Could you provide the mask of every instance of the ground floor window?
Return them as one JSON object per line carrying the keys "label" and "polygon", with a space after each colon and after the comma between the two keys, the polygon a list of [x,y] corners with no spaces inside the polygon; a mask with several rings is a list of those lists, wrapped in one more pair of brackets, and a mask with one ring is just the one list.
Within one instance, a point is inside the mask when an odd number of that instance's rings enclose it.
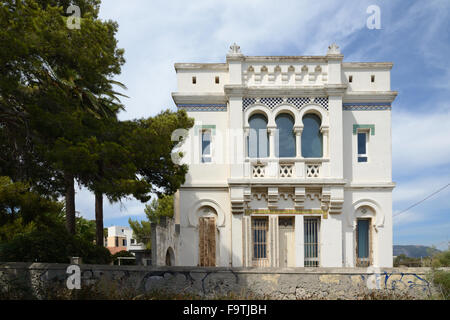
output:
{"label": "ground floor window", "polygon": [[319,265],[319,218],[305,218],[304,221],[304,267],[318,267]]}
{"label": "ground floor window", "polygon": [[268,248],[267,243],[268,243],[267,239],[268,227],[268,217],[259,217],[257,218],[252,218],[252,232],[253,254],[253,264],[256,266],[265,266],[268,262]]}
{"label": "ground floor window", "polygon": [[357,259],[356,263],[357,267],[365,267],[370,265],[370,219],[357,219],[356,239],[356,243]]}

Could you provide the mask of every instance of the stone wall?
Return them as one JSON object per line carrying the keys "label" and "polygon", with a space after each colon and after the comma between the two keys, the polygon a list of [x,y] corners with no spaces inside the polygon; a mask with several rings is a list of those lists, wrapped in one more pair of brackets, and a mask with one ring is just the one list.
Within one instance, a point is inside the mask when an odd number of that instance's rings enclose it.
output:
{"label": "stone wall", "polygon": [[178,258],[179,236],[180,232],[179,225],[175,224],[175,219],[166,217],[160,217],[160,224],[151,223],[152,234],[152,265],[157,266],[175,266],[177,261],[175,260]]}
{"label": "stone wall", "polygon": [[[139,293],[158,291],[193,294],[209,298],[233,294],[246,297],[281,299],[358,299],[370,292],[374,292],[418,299],[426,299],[436,292],[429,278],[430,268],[373,269],[325,268],[259,269],[229,268],[157,267],[132,266],[80,265],[81,271],[81,286],[95,283],[102,279],[114,284],[122,290],[131,289]],[[42,285],[55,284],[65,286],[68,275],[66,271],[69,265],[59,264],[24,263],[0,263],[0,270],[0,290],[5,288],[5,283],[19,282],[24,286],[28,286],[34,289]]]}

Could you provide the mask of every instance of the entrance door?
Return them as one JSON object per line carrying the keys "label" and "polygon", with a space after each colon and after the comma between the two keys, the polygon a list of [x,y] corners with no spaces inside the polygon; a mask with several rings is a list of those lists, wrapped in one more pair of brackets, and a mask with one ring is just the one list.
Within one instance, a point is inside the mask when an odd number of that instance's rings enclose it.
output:
{"label": "entrance door", "polygon": [[294,218],[290,217],[284,218],[286,217],[279,217],[279,267],[295,267],[295,241],[294,222]]}
{"label": "entrance door", "polygon": [[199,220],[199,266],[216,266],[216,233],[215,231],[216,227],[215,218],[213,217],[201,217]]}

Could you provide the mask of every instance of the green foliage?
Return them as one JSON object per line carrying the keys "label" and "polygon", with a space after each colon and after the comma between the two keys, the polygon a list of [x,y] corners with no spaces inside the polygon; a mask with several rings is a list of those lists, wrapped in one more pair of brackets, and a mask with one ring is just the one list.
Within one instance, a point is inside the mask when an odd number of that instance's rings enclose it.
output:
{"label": "green foliage", "polygon": [[35,262],[58,263],[70,263],[70,257],[82,257],[83,263],[94,264],[109,264],[111,261],[111,256],[109,252],[106,248],[98,246],[84,239],[77,235],[73,236],[68,233],[63,226],[50,228],[37,229],[25,234],[18,235],[12,240],[8,242],[0,244],[0,261],[9,262]]}
{"label": "green foliage", "polygon": [[430,257],[418,258],[407,257],[405,254],[401,254],[395,258],[393,263],[394,267],[406,266],[407,267],[422,267],[427,266],[429,265],[431,260]]}
{"label": "green foliage", "polygon": [[[123,250],[112,255],[113,263],[117,265],[119,262],[119,257],[134,258],[136,257],[131,253],[129,251]],[[121,265],[136,265],[136,260],[126,259],[122,259],[120,262]]]}
{"label": "green foliage", "polygon": [[450,299],[450,271],[438,269],[444,267],[450,267],[450,250],[445,251],[434,254],[431,260],[432,273],[431,276],[433,282],[438,289],[440,294],[443,299]]}
{"label": "green foliage", "polygon": [[138,243],[144,243],[147,249],[151,249],[151,223],[159,224],[161,217],[167,217],[172,218],[174,213],[174,200],[173,195],[161,195],[161,197],[153,199],[151,203],[146,205],[144,210],[146,214],[148,221],[142,220],[143,221],[132,220],[131,218],[128,220],[129,224]]}
{"label": "green foliage", "polygon": [[143,221],[135,221],[130,218],[129,218],[128,222],[130,226],[130,227],[133,231],[133,234],[137,242],[138,243],[142,243],[145,245],[146,249],[151,249],[151,223],[147,221],[141,220]]}
{"label": "green foliage", "polygon": [[41,195],[32,189],[27,183],[19,182],[14,182],[8,177],[0,177],[0,242],[12,240],[16,235],[23,234],[30,232],[41,226],[52,226],[64,223],[63,210],[63,204],[55,201],[52,199]]}
{"label": "green foliage", "polygon": [[[77,217],[76,220],[76,234],[82,239],[87,242],[91,242],[92,244],[95,240],[96,236],[96,225],[95,220],[88,220],[81,217]],[[103,246],[103,243],[99,244]]]}
{"label": "green foliage", "polygon": [[4,177],[0,177],[0,224],[4,224],[13,221],[20,216],[25,224],[35,220],[44,218],[46,214],[59,213],[62,208],[62,204],[55,201],[53,199],[42,196],[37,192],[31,189],[30,185],[28,183],[20,182],[14,182],[8,177],[2,176]]}
{"label": "green foliage", "polygon": [[432,260],[432,267],[438,268],[439,267],[450,267],[450,250],[447,250],[433,255]]}
{"label": "green foliage", "polygon": [[152,223],[159,223],[161,217],[167,217],[172,218],[174,213],[174,199],[172,195],[164,195],[157,199],[153,199],[150,205],[146,205],[144,210],[148,219]]}
{"label": "green foliage", "polygon": [[441,290],[439,290],[442,295],[443,298],[447,300],[450,299],[450,271],[436,270],[433,273],[433,283]]}
{"label": "green foliage", "polygon": [[[124,85],[111,79],[119,74],[124,63],[124,51],[118,48],[115,36],[118,29],[117,23],[98,19],[100,0],[4,0],[0,7],[0,95],[0,175],[12,177],[1,181],[3,193],[0,189],[0,224],[2,228],[0,235],[6,241],[13,241],[17,237],[39,237],[34,233],[41,225],[60,224],[62,205],[52,200],[59,196],[65,196],[66,226],[73,235],[77,229],[83,241],[92,241],[92,224],[75,218],[74,192],[73,188],[76,181],[96,194],[96,242],[103,240],[102,208],[103,194],[112,202],[131,195],[144,202],[148,201],[154,192],[159,196],[175,192],[184,181],[188,169],[186,165],[178,165],[172,161],[172,151],[177,143],[171,139],[174,129],[190,129],[194,123],[184,110],[173,112],[166,110],[152,118],[126,121],[118,121],[117,112],[124,108],[119,98],[124,96],[116,91],[117,87],[125,89]],[[76,30],[68,29],[66,9],[69,4],[79,5],[82,13],[81,28]],[[159,219],[160,214],[156,213],[155,219]],[[49,220],[41,223],[40,219]]]}

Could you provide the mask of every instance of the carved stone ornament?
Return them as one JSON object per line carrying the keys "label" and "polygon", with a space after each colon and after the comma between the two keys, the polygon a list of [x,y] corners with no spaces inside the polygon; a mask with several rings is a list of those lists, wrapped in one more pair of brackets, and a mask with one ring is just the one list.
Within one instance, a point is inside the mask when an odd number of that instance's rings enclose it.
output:
{"label": "carved stone ornament", "polygon": [[234,44],[230,46],[230,49],[228,53],[230,55],[242,55],[242,53],[240,49],[240,45],[239,47],[236,43],[232,43]]}
{"label": "carved stone ornament", "polygon": [[336,43],[331,44],[328,48],[328,50],[327,55],[334,54],[339,54],[341,53],[339,47]]}

